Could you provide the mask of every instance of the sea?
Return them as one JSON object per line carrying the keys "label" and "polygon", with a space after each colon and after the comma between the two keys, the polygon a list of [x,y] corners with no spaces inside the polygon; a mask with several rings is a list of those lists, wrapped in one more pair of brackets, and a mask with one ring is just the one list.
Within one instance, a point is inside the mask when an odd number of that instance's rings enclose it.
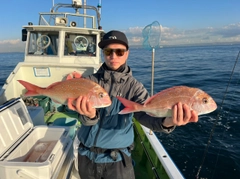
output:
{"label": "sea", "polygon": [[[174,86],[182,85],[199,88],[208,93],[216,102],[218,106],[217,110],[209,114],[199,116],[199,121],[196,123],[190,123],[184,126],[179,126],[170,134],[154,132],[180,171],[186,179],[240,179],[240,81],[240,59],[239,61],[240,44],[230,44],[228,45],[180,46],[165,47],[153,49],[145,49],[141,47],[130,47],[130,55],[127,63],[132,68],[134,77],[141,82],[148,89],[149,93],[155,94],[164,89]],[[6,79],[18,62],[23,61],[24,53],[0,53],[0,88],[4,85]]]}

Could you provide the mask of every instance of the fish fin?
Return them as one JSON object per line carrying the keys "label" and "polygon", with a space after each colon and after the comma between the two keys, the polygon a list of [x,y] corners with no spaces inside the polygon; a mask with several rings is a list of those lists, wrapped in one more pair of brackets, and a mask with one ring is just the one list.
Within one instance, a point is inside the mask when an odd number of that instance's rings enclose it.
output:
{"label": "fish fin", "polygon": [[49,89],[58,84],[61,83],[60,81],[58,82],[53,83],[46,88],[47,89]]}
{"label": "fish fin", "polygon": [[144,104],[145,107],[153,98],[156,98],[154,97],[158,94],[156,94],[147,99],[145,103]]}
{"label": "fish fin", "polygon": [[74,110],[75,112],[76,108],[74,105],[76,103],[74,101],[76,100],[73,98],[68,98],[68,103],[67,101],[68,107],[70,110]]}
{"label": "fish fin", "polygon": [[172,115],[172,109],[170,108],[164,108],[163,110],[162,108],[160,112],[160,110],[156,111],[155,112],[157,113],[147,112],[145,113],[149,115],[149,116],[156,117],[171,117]]}
{"label": "fish fin", "polygon": [[119,96],[115,97],[126,107],[118,113],[121,114],[125,114],[134,112],[141,111],[138,109],[140,109],[142,105],[131,101],[126,99]]}
{"label": "fish fin", "polygon": [[157,116],[151,113],[147,112],[146,114],[148,114],[148,115],[153,117],[157,117]]}
{"label": "fish fin", "polygon": [[172,115],[172,109],[168,108],[163,108],[165,109],[161,109],[161,111],[159,110],[155,112],[157,113],[146,112],[149,116],[156,117],[171,117]]}
{"label": "fish fin", "polygon": [[80,78],[83,76],[81,74],[75,71],[67,75],[66,80],[69,80],[75,78]]}
{"label": "fish fin", "polygon": [[17,80],[18,82],[24,86],[27,90],[27,92],[23,95],[26,96],[34,96],[41,95],[37,92],[39,89],[43,89],[41,88],[40,87],[25,81],[21,80]]}

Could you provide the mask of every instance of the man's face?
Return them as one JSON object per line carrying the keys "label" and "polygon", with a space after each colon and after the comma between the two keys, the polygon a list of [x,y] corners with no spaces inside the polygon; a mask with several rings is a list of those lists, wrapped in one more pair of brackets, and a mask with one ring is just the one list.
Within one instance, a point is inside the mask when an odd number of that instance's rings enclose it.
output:
{"label": "man's face", "polygon": [[[128,52],[126,46],[120,44],[111,44],[107,46],[103,49],[103,50],[104,57],[106,65],[113,70],[117,70],[119,67],[125,63],[128,57],[129,51],[128,49]],[[112,52],[108,55],[105,54],[107,53],[104,53],[104,51]]]}

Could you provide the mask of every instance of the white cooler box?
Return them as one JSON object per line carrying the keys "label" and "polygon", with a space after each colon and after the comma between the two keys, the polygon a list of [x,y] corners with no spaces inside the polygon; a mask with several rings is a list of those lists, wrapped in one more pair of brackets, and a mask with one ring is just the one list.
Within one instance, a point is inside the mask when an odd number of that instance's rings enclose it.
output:
{"label": "white cooler box", "polygon": [[27,109],[23,101],[19,98],[0,106],[0,179],[19,179],[17,178],[26,179],[50,179],[57,178],[66,157],[72,144],[72,139],[68,135],[68,129],[61,127],[38,126],[34,127],[33,125]]}

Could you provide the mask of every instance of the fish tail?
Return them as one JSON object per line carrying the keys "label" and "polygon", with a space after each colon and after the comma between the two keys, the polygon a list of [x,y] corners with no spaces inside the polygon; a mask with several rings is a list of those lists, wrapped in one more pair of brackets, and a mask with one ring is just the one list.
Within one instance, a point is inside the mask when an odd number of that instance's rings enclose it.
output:
{"label": "fish tail", "polygon": [[140,111],[140,110],[142,106],[142,105],[128,100],[124,98],[117,96],[117,98],[125,107],[124,109],[119,112],[119,114],[125,114],[135,112]]}
{"label": "fish tail", "polygon": [[28,82],[21,80],[16,80],[23,85],[27,90],[27,92],[23,95],[28,96],[35,96],[40,95],[38,92],[40,88],[41,90],[41,88]]}

